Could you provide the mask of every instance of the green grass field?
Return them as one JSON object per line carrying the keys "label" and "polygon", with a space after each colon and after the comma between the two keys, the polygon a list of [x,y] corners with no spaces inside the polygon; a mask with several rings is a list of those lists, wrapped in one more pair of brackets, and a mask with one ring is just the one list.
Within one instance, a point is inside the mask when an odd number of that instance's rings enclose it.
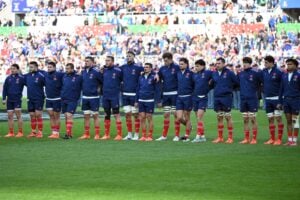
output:
{"label": "green grass field", "polygon": [[[12,139],[0,138],[0,200],[7,200],[14,199],[19,200],[64,199],[68,200],[116,199],[219,199],[296,199],[300,199],[300,147],[268,146],[262,144],[268,137],[267,120],[263,111],[258,114],[259,128],[258,145],[241,145],[237,142],[243,138],[242,121],[239,113],[235,111],[233,115],[235,123],[235,143],[231,145],[221,144],[212,144],[211,140],[216,137],[215,113],[208,111],[205,118],[206,135],[209,141],[202,144],[184,143],[180,142],[176,143],[171,141],[173,134],[169,133],[169,141],[164,142],[104,141],[80,141],[73,139],[68,141],[60,140],[52,141],[48,139]],[[162,129],[162,115],[155,115],[155,137],[159,136]],[[76,137],[82,134],[83,126],[83,120],[79,119],[75,121],[74,133]],[[0,135],[5,135],[7,131],[7,124],[3,122],[0,125]],[[49,135],[49,124],[46,120],[44,134]],[[25,122],[25,132],[29,133],[29,123]],[[195,118],[192,119],[195,127]],[[174,127],[170,127],[171,133]],[[112,128],[112,134],[116,133]]]}

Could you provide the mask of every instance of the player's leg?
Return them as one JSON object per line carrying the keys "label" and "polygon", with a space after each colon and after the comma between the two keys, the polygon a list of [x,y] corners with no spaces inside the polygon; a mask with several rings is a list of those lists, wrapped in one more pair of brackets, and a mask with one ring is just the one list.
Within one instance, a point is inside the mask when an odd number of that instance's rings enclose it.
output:
{"label": "player's leg", "polygon": [[148,125],[148,135],[146,141],[152,141],[153,139],[153,120],[152,113],[146,113],[146,117]]}
{"label": "player's leg", "polygon": [[252,131],[252,141],[251,139],[250,144],[256,144],[257,142],[257,140],[258,126],[256,117],[257,113],[255,112],[251,112],[249,113],[248,113],[250,121],[251,121]]}
{"label": "player's leg", "polygon": [[78,103],[77,101],[73,101],[75,102],[62,103],[62,113],[64,113],[66,125],[66,136],[65,134],[64,139],[71,139],[73,136],[72,127],[73,129],[73,116],[76,110],[76,108]]}
{"label": "player's leg", "polygon": [[224,119],[224,115],[225,113],[222,109],[222,105],[220,99],[218,98],[214,98],[214,111],[216,112],[217,116],[217,123],[218,137],[214,140],[211,142],[216,143],[220,143],[224,141],[223,136],[224,122],[223,124]]}
{"label": "player's leg", "polygon": [[[277,107],[274,112],[274,114],[277,124],[278,137],[276,141],[273,143],[280,144],[282,143],[283,132],[284,130],[284,125],[282,120],[282,116],[283,112],[282,110],[278,110]],[[276,105],[276,107],[279,102],[279,101],[276,100],[276,102],[274,102]]]}
{"label": "player's leg", "polygon": [[168,132],[170,125],[171,108],[171,103],[170,99],[171,100],[168,96],[164,95],[163,98],[162,104],[163,108],[164,116],[163,114],[164,118],[163,125],[163,130],[162,134],[158,139],[157,137],[156,141],[163,141],[167,139]]}
{"label": "player's leg", "polygon": [[229,144],[233,143],[233,122],[231,113],[232,97],[230,96],[222,99],[223,103],[223,109],[225,112],[224,116],[227,123],[228,137],[227,141],[225,143]]}
{"label": "player's leg", "polygon": [[196,113],[197,121],[197,134],[194,140],[192,141],[195,142],[205,142],[206,140],[205,136],[204,132],[205,134],[204,123],[203,119],[205,112],[206,111],[202,109],[198,109]]}
{"label": "player's leg", "polygon": [[55,131],[55,119],[54,112],[53,108],[54,102],[49,100],[46,100],[46,109],[50,119],[48,120],[50,121],[51,133],[49,137],[47,138],[52,138]]}
{"label": "player's leg", "polygon": [[7,134],[8,135],[5,135],[6,138],[13,137],[14,137],[14,110],[7,110],[8,118],[8,126],[9,130]]}
{"label": "player's leg", "polygon": [[189,139],[192,128],[190,117],[190,113],[192,109],[192,98],[191,96],[189,97],[185,97],[184,100],[184,107],[183,116],[185,120],[186,128],[185,130],[186,132],[184,136],[184,137],[180,138],[184,141],[188,141],[191,139]]}
{"label": "player's leg", "polygon": [[296,146],[297,145],[297,141],[299,132],[299,112],[300,108],[299,99],[290,99],[288,100],[290,105],[291,110],[291,118],[292,130],[288,137],[289,139],[288,145],[292,146]]}
{"label": "player's leg", "polygon": [[36,112],[35,113],[37,120],[38,132],[36,136],[38,138],[42,138],[43,136],[43,124],[42,113],[42,109],[38,109],[34,111]]}
{"label": "player's leg", "polygon": [[84,134],[78,139],[89,139],[90,137],[90,122],[91,112],[92,112],[91,110],[90,99],[82,99],[82,109],[84,116]]}
{"label": "player's leg", "polygon": [[184,119],[183,111],[184,109],[184,103],[182,99],[178,97],[176,101],[176,113],[175,130],[175,136],[172,140],[176,142],[180,140],[180,121]]}
{"label": "player's leg", "polygon": [[21,108],[15,108],[15,114],[17,119],[18,125],[18,132],[16,136],[17,138],[22,137],[23,137],[23,124],[22,113]]}
{"label": "player's leg", "polygon": [[293,113],[292,116],[293,132],[293,141],[292,146],[297,145],[297,141],[299,132],[299,111],[297,115],[297,113]]}
{"label": "player's leg", "polygon": [[112,114],[114,115],[116,123],[117,135],[114,139],[114,140],[118,141],[122,140],[122,123],[120,114],[119,105],[119,98],[114,98],[113,100],[112,98],[111,104],[112,110]]}
{"label": "player's leg", "polygon": [[240,142],[238,143],[243,144],[248,144],[250,141],[250,128],[249,123],[250,119],[249,112],[249,108],[248,101],[244,99],[242,99],[241,102],[240,107],[240,111],[242,115],[243,119],[244,133],[244,139]]}
{"label": "player's leg", "polygon": [[138,140],[142,141],[146,141],[147,137],[146,133],[147,135],[146,119],[146,106],[144,102],[140,102],[138,103],[139,115],[141,125],[142,133],[142,137]]}
{"label": "player's leg", "polygon": [[100,104],[98,98],[94,98],[96,99],[91,99],[90,101],[91,115],[93,119],[94,123],[94,139],[98,140],[99,138],[100,140],[100,128],[99,111],[99,106]]}
{"label": "player's leg", "polygon": [[293,124],[292,117],[292,113],[287,113],[285,110],[285,114],[287,125],[288,141],[287,145],[289,145],[293,143]]}
{"label": "player's leg", "polygon": [[30,116],[31,124],[31,132],[27,137],[29,138],[34,137],[36,136],[37,120],[35,113],[34,103],[33,102],[29,100],[28,103],[28,111]]}
{"label": "player's leg", "polygon": [[267,115],[268,119],[269,127],[269,131],[270,137],[268,141],[264,142],[264,144],[273,144],[275,141],[275,132],[276,128],[274,123],[275,121],[275,117],[274,112],[276,108],[275,109],[273,102],[272,104],[272,100],[265,100],[266,110]]}
{"label": "player's leg", "polygon": [[133,130],[132,123],[132,109],[130,103],[130,97],[126,96],[123,96],[123,108],[125,115],[127,131],[127,135],[122,139],[125,140],[131,140],[133,136],[132,134]]}
{"label": "player's leg", "polygon": [[60,121],[61,105],[61,100],[59,100],[55,102],[54,109],[53,108],[54,114],[55,128],[54,132],[55,130],[55,132],[58,136],[59,138],[60,128]]}
{"label": "player's leg", "polygon": [[111,121],[111,107],[110,100],[105,97],[103,97],[102,100],[102,104],[104,111],[104,136],[100,139],[102,140],[106,140],[110,139],[110,135]]}

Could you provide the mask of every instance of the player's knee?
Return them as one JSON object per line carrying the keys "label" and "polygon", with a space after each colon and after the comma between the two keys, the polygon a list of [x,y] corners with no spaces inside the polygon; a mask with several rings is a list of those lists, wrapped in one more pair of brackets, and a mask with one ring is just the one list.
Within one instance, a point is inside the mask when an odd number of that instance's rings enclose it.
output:
{"label": "player's knee", "polygon": [[292,121],[293,124],[293,128],[299,128],[300,124],[299,123],[299,116],[293,116]]}
{"label": "player's knee", "polygon": [[274,117],[279,118],[281,118],[283,111],[279,110],[275,110],[274,113]]}
{"label": "player's knee", "polygon": [[91,115],[91,111],[89,110],[85,110],[83,111],[84,115]]}
{"label": "player's knee", "polygon": [[171,110],[171,106],[165,106],[164,105],[163,110],[165,114],[166,116],[166,114],[170,114]]}
{"label": "player's knee", "polygon": [[112,110],[112,114],[114,114],[115,115],[120,113],[119,108],[120,107],[116,108],[113,108]]}
{"label": "player's knee", "polygon": [[106,108],[104,109],[105,119],[106,120],[110,120],[111,116],[111,110]]}
{"label": "player's knee", "polygon": [[124,112],[126,115],[126,116],[130,114],[132,109],[131,110],[131,106],[129,105],[123,107]]}

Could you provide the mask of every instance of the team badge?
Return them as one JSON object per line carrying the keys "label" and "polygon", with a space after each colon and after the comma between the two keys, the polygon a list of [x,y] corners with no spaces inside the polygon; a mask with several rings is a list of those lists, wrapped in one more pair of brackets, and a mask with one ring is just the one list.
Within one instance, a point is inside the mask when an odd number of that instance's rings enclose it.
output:
{"label": "team badge", "polygon": [[19,78],[16,79],[16,84],[19,84]]}
{"label": "team badge", "polygon": [[132,70],[132,75],[135,75],[135,69]]}
{"label": "team badge", "polygon": [[298,76],[296,74],[293,79],[295,81],[299,80],[298,79]]}
{"label": "team badge", "polygon": [[53,80],[56,81],[57,79],[55,75],[54,74]]}
{"label": "team badge", "polygon": [[89,78],[92,79],[93,79],[93,74],[90,74]]}
{"label": "team badge", "polygon": [[35,81],[37,84],[39,80],[38,76],[36,79],[35,77]]}
{"label": "team badge", "polygon": [[72,80],[72,82],[75,82],[75,77],[73,77]]}
{"label": "team badge", "polygon": [[276,73],[273,73],[272,75],[272,79],[276,79]]}
{"label": "team badge", "polygon": [[227,73],[226,71],[223,75],[223,78],[227,78]]}
{"label": "team badge", "polygon": [[250,75],[249,78],[250,81],[253,81],[253,75]]}
{"label": "team badge", "polygon": [[201,77],[202,77],[203,80],[205,78],[205,74],[203,72]]}
{"label": "team badge", "polygon": [[171,72],[173,74],[175,74],[175,69],[173,68]]}
{"label": "team badge", "polygon": [[186,78],[189,78],[190,73],[187,73],[186,76]]}
{"label": "team badge", "polygon": [[112,75],[113,80],[114,79],[116,78],[116,74],[114,72]]}

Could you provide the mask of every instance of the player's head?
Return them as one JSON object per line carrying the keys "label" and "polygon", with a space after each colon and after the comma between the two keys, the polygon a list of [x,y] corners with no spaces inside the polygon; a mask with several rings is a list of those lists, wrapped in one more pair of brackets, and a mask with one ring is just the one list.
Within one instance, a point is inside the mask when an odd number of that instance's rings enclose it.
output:
{"label": "player's head", "polygon": [[129,63],[133,63],[134,62],[135,54],[133,51],[128,51],[127,54],[127,62]]}
{"label": "player's head", "polygon": [[163,60],[165,65],[168,66],[172,64],[173,62],[173,57],[172,53],[168,52],[165,52],[162,56]]}
{"label": "player's head", "polygon": [[221,70],[225,67],[225,59],[222,57],[220,57],[216,59],[216,69],[220,71]]}
{"label": "player's head", "polygon": [[36,61],[33,61],[29,62],[29,70],[31,73],[34,72],[38,71],[38,63]]}
{"label": "player's head", "polygon": [[272,68],[274,66],[275,62],[275,60],[273,56],[268,55],[268,57],[267,55],[264,59],[264,64],[266,68]]}
{"label": "player's head", "polygon": [[189,66],[189,62],[187,58],[180,58],[179,61],[180,70],[184,70]]}
{"label": "player's head", "polygon": [[65,68],[65,72],[68,74],[70,74],[74,72],[74,64],[72,63],[67,63]]}
{"label": "player's head", "polygon": [[52,61],[51,61],[47,63],[47,68],[48,72],[52,72],[56,71],[56,64]]}
{"label": "player's head", "polygon": [[200,59],[196,61],[195,64],[195,70],[198,72],[204,69],[205,69],[206,64],[204,60],[202,59]]}
{"label": "player's head", "polygon": [[114,57],[112,56],[107,56],[105,60],[105,63],[106,67],[112,67],[114,64]]}
{"label": "player's head", "polygon": [[290,58],[286,60],[287,70],[287,71],[291,72],[297,70],[298,68],[299,63],[298,62],[297,60],[293,58]]}
{"label": "player's head", "polygon": [[153,66],[151,63],[145,63],[144,66],[144,70],[145,74],[149,74],[152,70]]}
{"label": "player's head", "polygon": [[94,64],[94,58],[90,56],[87,56],[85,59],[85,67],[88,68],[92,67]]}
{"label": "player's head", "polygon": [[242,60],[243,64],[243,68],[246,69],[250,68],[252,63],[252,58],[248,57],[244,57]]}
{"label": "player's head", "polygon": [[11,72],[11,74],[15,74],[14,75],[19,73],[19,69],[20,69],[18,64],[12,64],[10,68]]}

